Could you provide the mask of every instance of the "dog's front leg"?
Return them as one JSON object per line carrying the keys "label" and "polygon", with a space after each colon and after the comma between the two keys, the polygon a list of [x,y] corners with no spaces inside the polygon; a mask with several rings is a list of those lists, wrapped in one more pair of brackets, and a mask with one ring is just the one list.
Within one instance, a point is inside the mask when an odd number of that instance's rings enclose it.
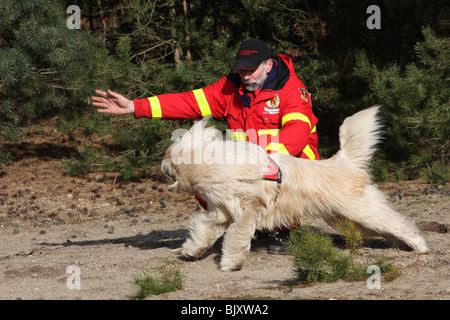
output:
{"label": "dog's front leg", "polygon": [[220,269],[223,271],[230,271],[239,270],[242,266],[250,249],[252,239],[256,229],[256,211],[252,210],[248,210],[237,220],[229,226],[224,237],[222,252],[222,256],[220,264]]}
{"label": "dog's front leg", "polygon": [[191,219],[190,236],[182,246],[182,256],[192,259],[198,259],[206,252],[225,231],[226,227],[228,226],[228,222],[226,218],[219,209],[214,211],[200,214]]}

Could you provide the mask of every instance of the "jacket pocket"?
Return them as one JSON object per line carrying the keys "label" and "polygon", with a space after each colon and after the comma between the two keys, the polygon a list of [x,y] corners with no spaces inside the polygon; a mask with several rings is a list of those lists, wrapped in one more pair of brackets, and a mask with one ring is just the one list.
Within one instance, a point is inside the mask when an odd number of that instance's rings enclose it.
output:
{"label": "jacket pocket", "polygon": [[263,124],[269,128],[280,127],[281,123],[280,122],[280,114],[278,113],[272,113],[266,112],[260,115],[260,116],[262,119]]}

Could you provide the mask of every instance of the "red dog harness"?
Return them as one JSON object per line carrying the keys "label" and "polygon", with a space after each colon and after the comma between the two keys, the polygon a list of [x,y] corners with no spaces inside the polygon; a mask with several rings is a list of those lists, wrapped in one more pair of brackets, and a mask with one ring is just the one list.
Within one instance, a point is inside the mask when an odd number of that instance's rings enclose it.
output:
{"label": "red dog harness", "polygon": [[273,181],[280,183],[282,182],[282,174],[280,169],[278,165],[274,160],[269,157],[268,158],[270,162],[270,166],[261,170],[263,175],[262,179],[264,180]]}

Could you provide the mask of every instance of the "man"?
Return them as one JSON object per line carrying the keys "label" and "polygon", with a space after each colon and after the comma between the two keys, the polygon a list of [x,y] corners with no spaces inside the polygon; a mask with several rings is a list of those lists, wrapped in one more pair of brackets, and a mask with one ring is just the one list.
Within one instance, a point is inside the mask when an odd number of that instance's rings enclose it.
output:
{"label": "man", "polygon": [[181,119],[200,119],[209,115],[226,119],[235,140],[246,140],[260,145],[269,153],[278,152],[312,160],[320,158],[317,149],[318,139],[316,129],[317,119],[312,110],[310,94],[306,90],[301,80],[296,76],[292,60],[286,55],[272,53],[263,41],[254,39],[243,41],[238,51],[233,69],[238,71],[204,88],[181,93],[164,94],[143,99],[130,100],[119,94],[111,91],[105,92],[98,90],[94,91],[101,97],[92,97],[94,106],[101,107],[97,112],[117,114],[134,114],[136,118],[145,118],[174,120]]}

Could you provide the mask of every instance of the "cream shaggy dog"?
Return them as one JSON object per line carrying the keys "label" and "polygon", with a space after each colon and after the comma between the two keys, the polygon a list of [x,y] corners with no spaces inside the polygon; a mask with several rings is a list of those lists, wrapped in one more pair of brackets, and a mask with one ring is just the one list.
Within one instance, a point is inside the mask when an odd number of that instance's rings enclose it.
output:
{"label": "cream shaggy dog", "polygon": [[268,154],[256,144],[241,141],[223,140],[220,132],[212,127],[206,127],[208,118],[198,122],[169,148],[162,162],[162,170],[167,176],[176,181],[174,185],[199,196],[207,202],[208,210],[192,218],[189,237],[182,246],[182,256],[193,259],[200,258],[225,232],[220,265],[222,271],[240,270],[249,251],[255,230],[269,230],[298,225],[305,214],[320,217],[335,229],[342,220],[349,219],[361,230],[364,236],[380,235],[391,241],[400,240],[419,253],[424,253],[430,250],[413,222],[392,209],[384,195],[372,182],[366,167],[380,139],[380,125],[377,114],[380,107],[376,106],[359,112],[345,120],[340,128],[340,150],[330,159],[313,161],[282,154],[270,154],[280,167],[283,179],[281,183],[263,180],[262,175],[269,166]]}

